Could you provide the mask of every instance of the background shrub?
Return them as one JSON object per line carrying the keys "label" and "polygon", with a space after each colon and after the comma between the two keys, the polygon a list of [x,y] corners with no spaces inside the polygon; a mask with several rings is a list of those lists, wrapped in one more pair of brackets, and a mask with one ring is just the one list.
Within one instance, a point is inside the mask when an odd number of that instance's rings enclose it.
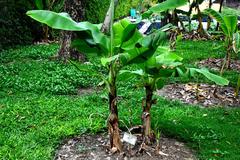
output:
{"label": "background shrub", "polygon": [[28,1],[21,0],[17,1],[11,0],[7,0],[3,1],[0,1],[0,5],[2,6],[0,9],[1,16],[0,17],[0,50],[9,47],[20,44],[31,44],[35,37],[36,37],[41,34],[39,32],[38,34],[39,25],[26,16],[25,15],[26,11],[30,6],[26,2]]}
{"label": "background shrub", "polygon": [[[1,7],[0,10],[1,15],[0,18],[0,50],[8,48],[17,45],[23,45],[30,44],[34,41],[38,41],[43,39],[43,33],[42,29],[41,24],[37,22],[30,19],[25,13],[29,10],[36,9],[36,7],[32,0],[4,0],[0,2]],[[86,20],[95,23],[99,23],[103,22],[106,13],[109,6],[109,0],[88,0],[86,7]],[[137,7],[139,3],[139,0],[119,0],[119,5],[118,5],[115,17],[117,19],[129,15],[131,7]],[[57,38],[58,34],[55,30],[50,30],[52,38]]]}
{"label": "background shrub", "polygon": [[[91,22],[94,23],[99,23],[103,22],[104,19],[109,6],[109,0],[89,0],[86,9],[86,19]],[[137,7],[138,3],[139,5],[139,0],[119,0],[119,5],[118,5],[116,10],[115,17],[116,19],[129,15],[131,7]]]}

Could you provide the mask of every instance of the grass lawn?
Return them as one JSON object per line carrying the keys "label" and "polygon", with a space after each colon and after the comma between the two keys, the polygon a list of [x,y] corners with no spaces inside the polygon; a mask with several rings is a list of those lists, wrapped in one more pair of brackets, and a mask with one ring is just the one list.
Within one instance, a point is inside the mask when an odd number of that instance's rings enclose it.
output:
{"label": "grass lawn", "polygon": [[[54,44],[48,46],[44,45],[22,47],[1,52],[0,57],[0,148],[0,159],[21,159],[38,160],[52,159],[58,146],[63,139],[86,133],[106,132],[106,120],[108,116],[107,96],[105,91],[83,96],[76,96],[77,88],[83,87],[96,86],[100,81],[96,78],[91,78],[89,74],[85,73],[79,73],[72,65],[64,64],[49,58],[56,53],[58,46]],[[152,113],[153,119],[152,124],[156,130],[160,130],[162,133],[186,142],[188,146],[194,149],[199,159],[220,159],[233,160],[240,159],[240,109],[220,108],[208,108],[204,109],[196,106],[186,105],[179,102],[168,101],[158,96],[158,104],[152,108]],[[135,89],[131,86],[131,82],[119,83],[119,94],[122,98],[119,104],[120,125],[122,129],[126,128],[125,125],[140,124],[141,101],[144,94],[143,89]],[[178,42],[176,53],[184,57],[188,65],[195,65],[196,61],[209,57],[224,57],[223,47],[218,47],[222,42],[201,41],[199,42],[191,41]],[[227,72],[225,76],[234,79],[238,76],[236,72]]]}

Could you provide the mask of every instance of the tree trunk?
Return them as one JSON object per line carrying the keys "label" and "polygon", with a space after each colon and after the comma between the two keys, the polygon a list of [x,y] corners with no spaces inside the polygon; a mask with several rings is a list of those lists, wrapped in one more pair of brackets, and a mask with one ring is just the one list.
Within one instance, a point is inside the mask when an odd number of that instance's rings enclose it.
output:
{"label": "tree trunk", "polygon": [[151,143],[153,139],[151,132],[151,120],[150,111],[152,104],[153,91],[151,87],[152,86],[145,86],[146,98],[146,102],[145,106],[143,106],[142,120],[143,124],[143,137],[144,141],[142,141],[146,144],[151,144]]}
{"label": "tree trunk", "polygon": [[196,8],[197,8],[197,13],[198,11],[197,16],[199,22],[198,29],[199,30],[197,30],[199,34],[204,35],[204,31],[202,21],[202,17],[201,12],[199,7],[199,3]]}
{"label": "tree trunk", "polygon": [[[116,80],[117,72],[114,64],[110,64],[109,69],[109,106],[110,114],[108,120],[108,128],[110,139],[110,146],[112,150],[113,151],[117,151],[122,152],[122,143],[120,139],[119,126],[118,116],[117,99],[117,95]],[[106,34],[110,34],[111,38],[111,45],[113,45],[113,43],[112,38],[113,40],[112,26],[114,15],[115,7],[117,6],[118,2],[118,0],[113,0],[115,1],[111,1],[110,6],[105,17],[105,19],[101,29],[102,32]],[[113,52],[112,48],[111,46],[110,56],[112,56]]]}
{"label": "tree trunk", "polygon": [[[69,31],[62,31],[61,34],[61,46],[59,51],[58,52],[58,58],[64,60],[65,62],[70,58],[76,59],[79,60],[84,60],[84,56],[75,49],[71,48],[71,42],[76,36],[77,35],[73,32]],[[85,14],[85,6],[87,1],[85,0],[65,0],[64,5],[64,11],[68,13],[72,18],[74,20],[79,22],[84,20]]]}
{"label": "tree trunk", "polygon": [[44,42],[48,42],[49,38],[49,27],[47,25],[43,25],[43,29],[44,37],[43,36],[44,40],[43,38]]}
{"label": "tree trunk", "polygon": [[110,145],[111,149],[115,149],[120,152],[122,152],[122,144],[120,139],[119,128],[118,114],[117,103],[117,97],[116,80],[116,72],[115,74],[112,64],[110,67],[110,77],[111,81],[109,85],[110,86],[109,99],[109,106],[110,114],[108,120],[108,129],[110,137]]}
{"label": "tree trunk", "polygon": [[[208,16],[207,30],[209,30],[211,25],[211,20],[212,20],[210,16]],[[212,7],[212,0],[209,0],[209,9],[213,8]]]}
{"label": "tree trunk", "polygon": [[[223,4],[224,0],[221,0],[220,3],[219,13],[223,12],[222,11]],[[220,30],[219,29],[219,25],[221,24],[217,23],[216,31]]]}
{"label": "tree trunk", "polygon": [[230,69],[231,61],[231,56],[232,48],[232,44],[231,40],[229,40],[227,49],[226,62],[226,68],[229,69]]}
{"label": "tree trunk", "polygon": [[172,20],[171,18],[172,22],[171,23],[176,26],[178,26],[179,19],[177,13],[176,14],[176,9],[172,11]]}

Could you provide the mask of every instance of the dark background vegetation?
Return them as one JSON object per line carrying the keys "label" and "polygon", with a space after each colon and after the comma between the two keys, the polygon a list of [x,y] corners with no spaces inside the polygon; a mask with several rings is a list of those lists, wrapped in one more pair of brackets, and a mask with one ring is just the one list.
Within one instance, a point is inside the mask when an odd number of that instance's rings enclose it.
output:
{"label": "dark background vegetation", "polygon": [[[32,0],[2,0],[0,3],[0,14],[1,12],[0,21],[0,50],[8,48],[17,45],[21,45],[30,44],[37,41],[40,41],[43,37],[41,26],[41,24],[32,20],[24,14],[29,10],[37,9]],[[86,20],[95,23],[100,23],[103,21],[106,12],[109,5],[109,0],[88,0],[86,6]],[[116,15],[116,18],[119,18],[128,15],[130,10],[131,6],[137,6],[139,0],[120,0]],[[55,36],[49,37],[53,39],[58,38]],[[57,35],[59,34],[53,33],[50,35]],[[49,32],[57,32],[52,30]]]}

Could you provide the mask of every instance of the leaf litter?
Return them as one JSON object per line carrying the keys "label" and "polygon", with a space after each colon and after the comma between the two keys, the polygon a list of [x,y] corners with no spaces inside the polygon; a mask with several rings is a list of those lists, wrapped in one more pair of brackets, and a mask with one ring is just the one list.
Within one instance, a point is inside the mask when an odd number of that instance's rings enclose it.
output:
{"label": "leaf litter", "polygon": [[203,84],[189,83],[187,84],[175,84],[167,85],[162,89],[157,91],[157,94],[171,100],[179,100],[184,103],[189,104],[197,104],[201,105],[205,107],[221,106],[228,107],[240,107],[240,97],[235,97],[235,89],[231,87],[220,87],[215,85]]}
{"label": "leaf litter", "polygon": [[[64,140],[58,151],[57,151],[55,156],[55,160],[118,160],[149,160],[147,159],[156,160],[160,160],[158,159],[165,160],[196,160],[192,150],[188,149],[182,142],[178,142],[177,140],[168,138],[162,135],[159,142],[159,145],[156,144],[156,142],[151,145],[144,145],[144,149],[143,152],[139,152],[139,148],[143,147],[141,141],[141,134],[134,134],[138,138],[137,142],[134,146],[127,143],[123,141],[123,153],[112,153],[109,147],[110,146],[109,141],[109,135],[102,133],[94,135],[87,134],[79,136],[71,139]],[[156,149],[156,146],[159,146],[159,149]]]}

